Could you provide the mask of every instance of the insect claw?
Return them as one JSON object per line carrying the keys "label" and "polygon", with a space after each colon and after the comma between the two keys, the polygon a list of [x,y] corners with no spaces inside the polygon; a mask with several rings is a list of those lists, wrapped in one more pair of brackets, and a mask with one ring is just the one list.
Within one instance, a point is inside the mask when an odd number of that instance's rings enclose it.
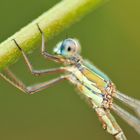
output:
{"label": "insect claw", "polygon": [[37,22],[36,24],[41,34],[43,34],[43,32],[39,26],[39,24]]}
{"label": "insect claw", "polygon": [[12,39],[15,43],[19,50],[22,51],[21,47],[19,45],[16,41],[15,39]]}

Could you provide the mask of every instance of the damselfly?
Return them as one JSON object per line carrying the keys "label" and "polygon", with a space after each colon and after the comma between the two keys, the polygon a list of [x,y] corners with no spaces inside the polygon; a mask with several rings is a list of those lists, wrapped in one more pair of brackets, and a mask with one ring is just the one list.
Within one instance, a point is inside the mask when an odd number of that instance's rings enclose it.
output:
{"label": "damselfly", "polygon": [[64,75],[52,80],[32,86],[26,87],[23,82],[16,78],[16,77],[9,69],[5,69],[4,73],[0,73],[0,76],[16,87],[22,91],[26,93],[33,94],[49,87],[61,81],[67,80],[74,84],[80,91],[81,95],[83,95],[88,101],[97,114],[98,117],[101,122],[104,129],[109,133],[114,136],[115,140],[125,140],[127,139],[122,130],[118,124],[115,119],[111,114],[111,110],[112,110],[131,126],[140,134],[140,120],[136,117],[132,115],[114,103],[113,100],[115,98],[119,100],[128,106],[132,109],[137,113],[138,117],[140,117],[140,111],[139,107],[140,105],[140,101],[130,97],[118,91],[115,86],[113,82],[107,76],[88,61],[82,58],[80,55],[81,48],[78,40],[70,38],[64,40],[58,43],[54,49],[55,55],[52,55],[45,51],[45,39],[44,34],[38,26],[38,28],[42,36],[42,43],[41,52],[44,57],[53,61],[64,64],[64,67],[50,69],[42,70],[34,70],[28,58],[23,50],[14,38],[13,40],[19,50],[22,54],[29,69],[33,75],[38,76],[57,73],[64,73]]}

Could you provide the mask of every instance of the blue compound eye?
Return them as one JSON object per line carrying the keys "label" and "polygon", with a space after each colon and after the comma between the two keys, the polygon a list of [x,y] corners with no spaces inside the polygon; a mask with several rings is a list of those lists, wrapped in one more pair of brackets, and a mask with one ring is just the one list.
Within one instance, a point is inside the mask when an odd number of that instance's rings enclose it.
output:
{"label": "blue compound eye", "polygon": [[79,46],[78,42],[75,41],[77,40],[71,39],[67,39],[63,41],[61,48],[62,51],[69,53],[77,53],[78,51]]}
{"label": "blue compound eye", "polygon": [[72,57],[78,54],[79,52],[80,54],[80,46],[79,42],[75,39],[67,38],[69,39],[65,39],[64,41],[58,43],[54,50],[55,53],[59,55],[61,55],[67,58]]}
{"label": "blue compound eye", "polygon": [[71,47],[69,46],[67,49],[68,53],[69,52],[71,51]]}

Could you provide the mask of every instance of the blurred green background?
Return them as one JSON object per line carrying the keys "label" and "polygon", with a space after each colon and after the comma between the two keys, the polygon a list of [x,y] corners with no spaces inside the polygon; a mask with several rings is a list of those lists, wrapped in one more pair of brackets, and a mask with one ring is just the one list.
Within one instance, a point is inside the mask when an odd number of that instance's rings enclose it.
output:
{"label": "blurred green background", "polygon": [[[57,140],[104,140],[112,140],[113,138],[102,129],[101,125],[92,109],[80,98],[74,86],[66,82],[60,84],[31,96],[24,94],[0,78],[0,139],[3,140]],[[91,61],[106,73],[117,85],[118,89],[129,95],[140,99],[140,91],[139,87],[140,81],[140,38],[140,0],[121,0],[113,1],[113,0],[91,13],[82,20],[64,31],[60,34],[48,42],[50,52],[57,42],[63,39],[68,35],[70,37],[75,37],[79,39],[82,45],[82,56],[89,59]],[[0,0],[0,42],[1,42],[37,17],[58,2],[60,0],[41,0],[37,1],[33,0],[26,0],[22,1],[16,0]],[[53,78],[54,76],[35,78],[30,74],[25,65],[23,59],[20,59],[17,63],[11,66],[11,69],[28,85]],[[29,56],[35,68],[40,69],[59,66],[52,62],[44,60],[40,53],[38,48]],[[120,118],[114,114],[119,123],[123,129],[129,140],[134,139],[139,140],[140,136]]]}

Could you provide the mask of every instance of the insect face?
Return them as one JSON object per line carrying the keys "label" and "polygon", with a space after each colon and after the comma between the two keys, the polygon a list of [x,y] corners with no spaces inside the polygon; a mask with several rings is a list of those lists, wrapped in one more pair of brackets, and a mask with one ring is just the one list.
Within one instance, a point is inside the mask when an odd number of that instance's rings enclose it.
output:
{"label": "insect face", "polygon": [[79,43],[78,40],[69,38],[67,39],[66,39],[63,41],[58,43],[54,49],[54,53],[58,55],[60,55],[66,58],[70,58],[78,54],[79,54],[81,49],[79,48],[81,48]]}

